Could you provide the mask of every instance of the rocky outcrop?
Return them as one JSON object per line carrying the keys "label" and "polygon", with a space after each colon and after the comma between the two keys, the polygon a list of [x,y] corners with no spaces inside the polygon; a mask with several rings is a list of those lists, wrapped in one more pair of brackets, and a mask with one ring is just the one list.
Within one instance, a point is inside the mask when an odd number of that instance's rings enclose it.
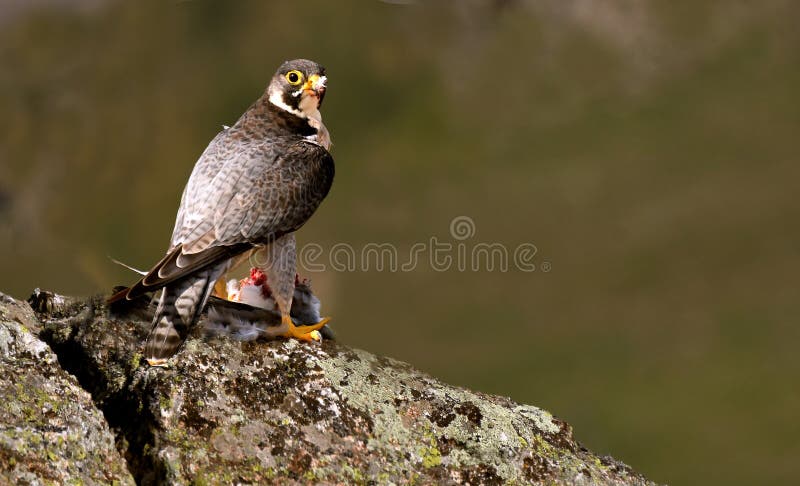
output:
{"label": "rocky outcrop", "polygon": [[[168,368],[151,368],[144,364],[139,349],[149,323],[133,314],[109,316],[102,299],[72,300],[40,292],[31,299],[36,315],[26,304],[5,298],[0,302],[3,387],[12,411],[3,410],[4,428],[0,450],[1,478],[26,478],[33,483],[74,477],[88,483],[109,482],[151,484],[317,483],[372,484],[652,484],[615,459],[595,456],[574,440],[570,426],[542,409],[444,384],[404,363],[327,341],[320,345],[285,341],[243,343],[226,340],[190,339]],[[116,448],[102,415],[116,435]],[[63,369],[74,375],[89,397]]]}
{"label": "rocky outcrop", "polygon": [[41,326],[29,306],[0,294],[0,409],[0,484],[135,484],[133,479],[115,445],[115,440],[101,412],[96,408],[91,396],[80,387],[76,379],[60,367],[56,356],[46,344],[37,338]]}

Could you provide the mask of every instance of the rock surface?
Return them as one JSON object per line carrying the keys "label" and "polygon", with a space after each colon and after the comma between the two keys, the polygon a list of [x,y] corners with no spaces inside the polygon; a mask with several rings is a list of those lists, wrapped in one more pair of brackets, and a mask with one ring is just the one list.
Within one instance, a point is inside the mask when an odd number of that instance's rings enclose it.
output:
{"label": "rock surface", "polygon": [[2,401],[0,408],[0,484],[134,484],[134,480],[115,446],[115,440],[102,414],[95,406],[90,395],[78,385],[77,380],[60,367],[56,356],[46,344],[38,339],[39,323],[27,303],[16,301],[0,293],[0,394]]}
{"label": "rock surface", "polygon": [[[24,304],[5,298],[0,301],[0,351],[3,355],[3,391],[13,404],[31,402],[30,413],[18,408],[12,416],[4,409],[4,432],[0,452],[1,479],[28,477],[31,482],[60,481],[68,477],[91,483],[188,484],[313,483],[338,484],[653,484],[626,466],[608,457],[598,457],[575,442],[570,426],[542,409],[444,384],[398,361],[376,356],[329,340],[321,345],[284,341],[242,343],[225,340],[190,339],[167,369],[144,365],[139,349],[150,323],[134,314],[110,316],[101,298],[74,301],[43,292],[31,298],[36,315]],[[29,382],[21,388],[42,391],[31,398],[8,380],[14,374]],[[127,471],[101,415],[117,435],[116,445],[127,461]],[[59,364],[90,393],[102,415]],[[47,436],[53,427],[64,427],[63,441]],[[32,447],[33,442],[62,444],[48,453],[43,446]],[[35,435],[7,435],[13,427]],[[20,352],[6,343],[26,341]],[[41,461],[50,457],[58,466]]]}

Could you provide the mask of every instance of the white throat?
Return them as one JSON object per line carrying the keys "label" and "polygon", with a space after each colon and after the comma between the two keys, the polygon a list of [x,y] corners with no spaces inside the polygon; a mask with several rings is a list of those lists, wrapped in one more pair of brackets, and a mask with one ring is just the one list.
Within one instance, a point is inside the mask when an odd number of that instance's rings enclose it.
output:
{"label": "white throat", "polygon": [[318,108],[319,103],[315,97],[307,95],[301,92],[297,94],[302,97],[296,110],[284,102],[280,89],[271,89],[269,100],[272,104],[300,118],[307,120],[307,123],[317,131],[316,134],[305,137],[306,140],[321,146],[328,150],[331,145],[330,134],[322,122],[322,116]]}

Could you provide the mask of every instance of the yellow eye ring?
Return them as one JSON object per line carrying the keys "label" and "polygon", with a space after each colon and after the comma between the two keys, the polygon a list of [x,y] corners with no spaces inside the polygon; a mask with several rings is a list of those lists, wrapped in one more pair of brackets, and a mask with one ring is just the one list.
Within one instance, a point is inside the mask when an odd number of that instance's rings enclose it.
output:
{"label": "yellow eye ring", "polygon": [[288,83],[294,86],[300,85],[303,80],[303,74],[299,71],[293,70],[286,73],[285,77]]}

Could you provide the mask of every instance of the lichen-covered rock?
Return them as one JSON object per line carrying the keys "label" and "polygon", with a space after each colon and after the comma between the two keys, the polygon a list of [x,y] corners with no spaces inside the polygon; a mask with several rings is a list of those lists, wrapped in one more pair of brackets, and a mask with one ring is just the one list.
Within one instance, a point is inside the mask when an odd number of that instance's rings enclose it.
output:
{"label": "lichen-covered rock", "polygon": [[609,458],[595,456],[575,442],[570,426],[542,409],[447,385],[402,363],[328,341],[321,345],[285,341],[245,343],[191,338],[167,368],[149,368],[140,357],[140,344],[150,323],[131,316],[109,317],[101,298],[79,302],[61,299],[57,304],[51,294],[42,294],[33,301],[45,325],[41,335],[57,351],[62,363],[90,390],[111,424],[125,439],[118,441],[138,482],[181,484],[286,483],[407,484],[651,484],[628,467]]}
{"label": "lichen-covered rock", "polygon": [[29,305],[0,293],[0,398],[0,484],[135,484],[125,462],[115,447],[115,441],[102,414],[95,406],[90,395],[79,386],[75,379],[60,368],[57,358],[48,345],[36,337],[40,325]]}

